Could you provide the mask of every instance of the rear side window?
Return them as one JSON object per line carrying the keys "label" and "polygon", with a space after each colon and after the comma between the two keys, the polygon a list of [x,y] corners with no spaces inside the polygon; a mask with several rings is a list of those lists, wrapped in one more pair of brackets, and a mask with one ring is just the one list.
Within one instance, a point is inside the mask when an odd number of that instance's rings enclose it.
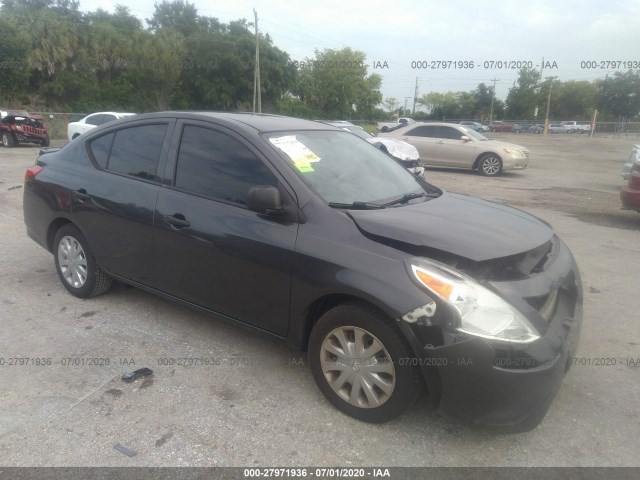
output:
{"label": "rear side window", "polygon": [[175,184],[176,188],[227,202],[245,205],[248,191],[253,185],[277,185],[277,179],[267,167],[250,149],[234,138],[220,132],[206,128],[187,125],[183,131],[177,162]]}
{"label": "rear side window", "polygon": [[436,137],[437,126],[421,126],[410,130],[406,134],[407,136],[426,137]]}
{"label": "rear side window", "polygon": [[106,169],[113,172],[153,181],[157,179],[156,172],[167,126],[166,124],[156,124],[154,125],[146,125],[127,128],[116,131]]}
{"label": "rear side window", "polygon": [[94,158],[98,164],[101,168],[105,169],[107,165],[109,155],[115,134],[111,133],[100,137],[90,142],[90,148]]}

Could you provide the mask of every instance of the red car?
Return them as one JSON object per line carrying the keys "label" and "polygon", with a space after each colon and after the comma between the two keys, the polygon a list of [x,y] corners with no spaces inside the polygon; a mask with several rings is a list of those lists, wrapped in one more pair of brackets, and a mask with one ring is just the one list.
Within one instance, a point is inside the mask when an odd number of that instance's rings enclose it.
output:
{"label": "red car", "polygon": [[634,210],[640,212],[640,162],[635,162],[632,166],[628,181],[628,185],[622,188],[620,195],[623,205],[623,209]]}
{"label": "red car", "polygon": [[495,121],[489,124],[489,130],[492,132],[509,132],[520,133],[522,130],[522,126],[517,124],[507,123],[500,121]]}
{"label": "red car", "polygon": [[0,109],[0,140],[3,146],[8,148],[13,147],[20,143],[34,143],[46,147],[50,144],[47,127],[41,116],[31,115],[28,112],[20,110],[6,110]]}

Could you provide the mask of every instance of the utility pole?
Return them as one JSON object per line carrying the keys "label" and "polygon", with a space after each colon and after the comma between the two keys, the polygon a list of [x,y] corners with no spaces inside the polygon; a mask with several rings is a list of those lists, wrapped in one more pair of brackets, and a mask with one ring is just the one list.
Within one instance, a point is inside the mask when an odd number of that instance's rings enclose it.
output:
{"label": "utility pole", "polygon": [[407,108],[408,99],[412,98],[410,96],[406,96],[405,98],[405,102],[403,111],[403,115],[407,116],[406,110]]}
{"label": "utility pole", "polygon": [[415,109],[417,100],[418,92],[418,77],[419,79],[418,75],[416,78],[416,82],[415,86],[413,102],[412,115],[413,117],[415,114]]}
{"label": "utility pole", "polygon": [[494,78],[489,81],[492,81],[493,82],[493,86],[491,102],[490,113],[489,124],[493,123],[492,122],[493,109],[495,93],[495,86],[497,81],[500,81],[500,79],[496,79],[494,76]]}
{"label": "utility pole", "polygon": [[552,88],[552,84],[553,80],[557,77],[548,77],[549,81],[549,87],[547,103],[545,120],[544,127],[544,136],[548,135],[549,118],[550,104],[550,100]]}
{"label": "utility pole", "polygon": [[256,101],[257,103],[257,113],[261,113],[261,96],[260,77],[259,54],[259,44],[258,23],[258,19],[257,12],[254,7],[255,28],[256,44],[255,64],[254,75],[254,85],[253,108],[253,113],[256,113]]}

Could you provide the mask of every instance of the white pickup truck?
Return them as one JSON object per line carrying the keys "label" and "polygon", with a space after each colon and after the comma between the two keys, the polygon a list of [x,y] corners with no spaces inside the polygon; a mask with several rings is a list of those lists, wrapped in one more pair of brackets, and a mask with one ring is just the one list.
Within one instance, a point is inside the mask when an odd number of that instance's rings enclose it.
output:
{"label": "white pickup truck", "polygon": [[413,123],[418,123],[414,119],[407,117],[400,117],[397,122],[377,122],[377,128],[379,131],[386,132],[398,127]]}
{"label": "white pickup truck", "polygon": [[573,130],[574,133],[591,133],[591,123],[589,122],[563,121],[562,124]]}

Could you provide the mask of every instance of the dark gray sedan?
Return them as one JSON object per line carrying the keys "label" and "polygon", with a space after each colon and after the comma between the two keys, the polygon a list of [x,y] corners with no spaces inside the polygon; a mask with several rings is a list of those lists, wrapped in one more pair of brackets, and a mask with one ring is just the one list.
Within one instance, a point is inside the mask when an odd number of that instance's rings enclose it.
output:
{"label": "dark gray sedan", "polygon": [[[168,112],[136,116],[97,127],[60,149],[48,149],[25,174],[24,218],[29,236],[52,254],[61,284],[74,296],[83,299],[106,293],[114,279],[308,350],[310,369],[322,393],[338,410],[366,422],[385,422],[398,416],[427,390],[434,405],[465,422],[510,431],[530,430],[542,420],[561,384],[576,347],[582,316],[581,276],[569,250],[546,223],[522,211],[466,196],[448,193],[412,175],[382,151],[346,131],[316,122],[268,115]],[[286,408],[305,408],[294,402]]]}

